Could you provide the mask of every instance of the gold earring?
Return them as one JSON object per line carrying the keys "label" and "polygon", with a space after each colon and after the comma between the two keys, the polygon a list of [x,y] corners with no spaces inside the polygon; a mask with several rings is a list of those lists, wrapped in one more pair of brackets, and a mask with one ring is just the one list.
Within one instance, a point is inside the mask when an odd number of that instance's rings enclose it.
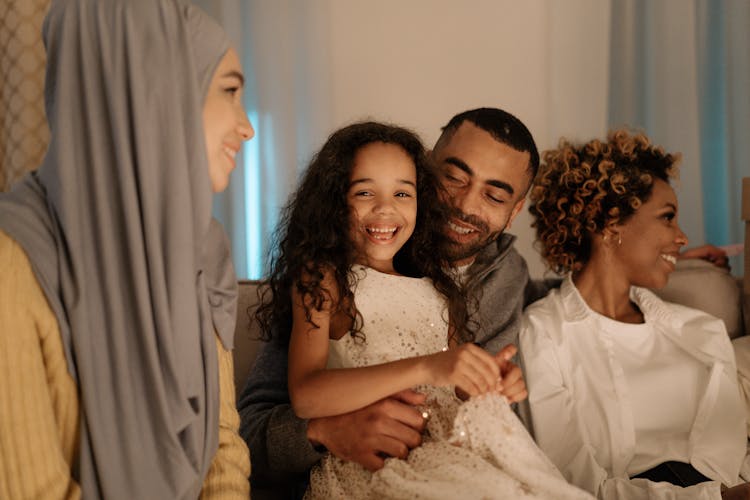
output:
{"label": "gold earring", "polygon": [[622,243],[622,240],[621,235],[622,234],[618,233],[618,245],[619,247]]}

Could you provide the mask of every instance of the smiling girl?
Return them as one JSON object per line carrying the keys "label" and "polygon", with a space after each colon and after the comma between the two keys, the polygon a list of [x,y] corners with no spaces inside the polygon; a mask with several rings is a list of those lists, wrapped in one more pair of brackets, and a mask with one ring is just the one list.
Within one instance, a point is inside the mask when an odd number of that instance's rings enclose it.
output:
{"label": "smiling girl", "polygon": [[[428,165],[422,145],[413,133],[398,127],[370,122],[351,125],[334,133],[313,160],[284,215],[278,252],[270,278],[271,300],[265,300],[258,314],[266,334],[289,334],[289,392],[295,412],[302,418],[324,417],[353,411],[406,389],[417,387],[427,395],[423,416],[428,419],[424,443],[403,460],[388,458],[383,469],[372,475],[357,463],[343,461],[329,454],[312,472],[308,498],[395,498],[423,494],[430,498],[455,498],[465,493],[490,498],[526,494],[531,498],[581,498],[581,492],[569,486],[539,451],[502,396],[501,362],[473,343],[466,305],[450,274],[442,229],[447,219],[440,201],[438,181]],[[453,388],[472,396],[486,394],[462,405]]]}

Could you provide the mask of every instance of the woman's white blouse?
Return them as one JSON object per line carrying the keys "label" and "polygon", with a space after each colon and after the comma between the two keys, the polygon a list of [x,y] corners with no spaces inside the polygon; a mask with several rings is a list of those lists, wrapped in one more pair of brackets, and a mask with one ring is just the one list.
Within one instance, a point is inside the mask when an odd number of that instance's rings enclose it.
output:
{"label": "woman's white blouse", "polygon": [[[746,453],[745,412],[739,393],[733,349],[722,322],[700,311],[664,302],[647,290],[633,287],[630,296],[644,314],[645,324],[634,325],[616,322],[588,308],[568,276],[559,289],[526,309],[520,339],[520,348],[526,375],[534,434],[537,442],[570,482],[604,499],[720,499],[720,483],[731,486],[741,482],[739,475]],[[713,481],[686,488],[629,477],[668,460],[688,462]]]}

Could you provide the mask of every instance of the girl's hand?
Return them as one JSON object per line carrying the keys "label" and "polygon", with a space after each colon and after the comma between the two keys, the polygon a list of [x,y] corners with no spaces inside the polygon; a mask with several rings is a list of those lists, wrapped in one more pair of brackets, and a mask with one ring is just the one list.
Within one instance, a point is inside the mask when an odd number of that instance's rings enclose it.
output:
{"label": "girl's hand", "polygon": [[500,379],[500,369],[495,359],[483,349],[473,344],[468,343],[428,356],[429,383],[440,386],[446,386],[455,385],[458,393],[463,392],[469,396],[473,396],[492,391],[501,391],[502,387]]}
{"label": "girl's hand", "polygon": [[503,387],[501,393],[507,397],[509,402],[513,403],[522,401],[528,397],[528,393],[521,369],[516,364],[511,361],[512,357],[517,353],[517,349],[513,344],[508,344],[495,355],[495,359],[498,364]]}

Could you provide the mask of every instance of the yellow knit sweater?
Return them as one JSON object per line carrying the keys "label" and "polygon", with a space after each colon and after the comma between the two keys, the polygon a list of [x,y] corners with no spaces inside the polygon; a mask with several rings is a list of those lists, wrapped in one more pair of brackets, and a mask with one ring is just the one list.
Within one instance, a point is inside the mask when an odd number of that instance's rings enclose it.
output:
{"label": "yellow knit sweater", "polygon": [[[69,374],[57,322],[33,273],[29,260],[20,246],[5,233],[0,230],[0,499],[52,498],[78,499],[81,495],[80,488],[71,475],[71,469],[77,461],[78,454],[80,409],[76,384]],[[232,356],[217,339],[220,376],[220,412],[219,447],[203,485],[201,499],[249,498],[250,454],[238,434],[239,418],[235,405]]]}

